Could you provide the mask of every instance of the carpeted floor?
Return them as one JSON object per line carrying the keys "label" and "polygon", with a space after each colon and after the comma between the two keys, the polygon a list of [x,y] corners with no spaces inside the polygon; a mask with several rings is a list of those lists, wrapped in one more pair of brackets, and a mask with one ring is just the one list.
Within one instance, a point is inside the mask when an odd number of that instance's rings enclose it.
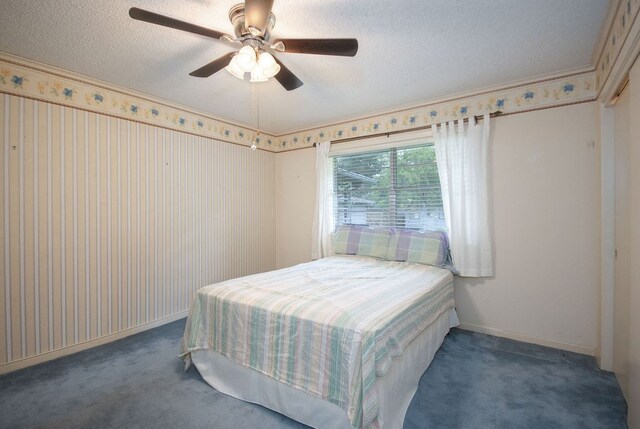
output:
{"label": "carpeted floor", "polygon": [[[0,377],[0,428],[228,428],[300,428],[304,426],[270,410],[220,394],[205,383],[194,368],[185,373],[182,360],[176,359],[185,319],[122,340]],[[598,370],[593,358],[585,356],[455,329],[446,339],[430,367],[424,375],[406,417],[404,428],[626,428],[626,405],[614,375]]]}

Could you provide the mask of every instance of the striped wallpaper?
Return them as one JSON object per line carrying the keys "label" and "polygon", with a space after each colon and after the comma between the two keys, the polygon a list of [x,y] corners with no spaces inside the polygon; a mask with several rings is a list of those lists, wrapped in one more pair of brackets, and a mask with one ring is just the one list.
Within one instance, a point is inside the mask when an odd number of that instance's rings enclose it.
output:
{"label": "striped wallpaper", "polygon": [[187,311],[194,291],[201,286],[233,277],[269,270],[275,268],[275,154],[135,122],[25,98],[0,93],[0,243],[0,373],[13,362],[77,345]]}

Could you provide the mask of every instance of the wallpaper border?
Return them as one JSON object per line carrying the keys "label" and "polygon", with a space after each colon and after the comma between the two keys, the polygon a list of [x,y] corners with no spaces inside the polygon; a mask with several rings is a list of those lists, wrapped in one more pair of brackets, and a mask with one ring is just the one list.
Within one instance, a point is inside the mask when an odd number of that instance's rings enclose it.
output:
{"label": "wallpaper border", "polygon": [[[275,136],[264,133],[258,139],[258,148],[273,152],[280,152],[310,147],[316,142],[379,134],[414,129],[446,121],[466,118],[489,112],[515,113],[595,100],[597,96],[596,75],[595,71],[580,71],[572,74],[476,92],[456,98],[424,104],[419,106],[296,132]],[[0,92],[72,107],[216,139],[228,143],[250,146],[255,138],[255,130],[228,122],[160,100],[155,99],[69,72],[16,57],[0,53]]]}
{"label": "wallpaper border", "polygon": [[608,78],[630,32],[634,22],[637,18],[640,11],[640,0],[622,0],[619,4],[616,12],[612,21],[608,23],[604,32],[606,40],[598,58],[595,72],[596,86],[599,94]]}
{"label": "wallpaper border", "polygon": [[462,119],[491,112],[514,113],[541,109],[588,101],[596,100],[595,75],[593,71],[587,71],[541,81],[529,83],[439,102],[360,119],[279,136],[277,148],[281,151],[310,147],[316,142],[327,140],[335,140],[414,129],[452,120]]}
{"label": "wallpaper border", "polygon": [[[201,112],[195,111],[153,98],[144,96],[106,83],[91,82],[71,73],[41,64],[35,65],[31,61],[0,53],[0,92],[76,108],[193,134],[239,145],[251,146],[256,136],[255,130],[218,119]],[[258,148],[273,151],[278,142],[276,137],[262,132],[256,141]]]}

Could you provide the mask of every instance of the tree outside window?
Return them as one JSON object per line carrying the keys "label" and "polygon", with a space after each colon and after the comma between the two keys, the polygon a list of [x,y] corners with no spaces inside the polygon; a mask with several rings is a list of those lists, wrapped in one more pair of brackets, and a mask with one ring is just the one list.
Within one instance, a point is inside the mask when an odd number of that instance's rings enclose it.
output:
{"label": "tree outside window", "polygon": [[435,161],[435,151],[432,145],[423,145],[405,148],[394,148],[382,151],[338,156],[333,157],[334,187],[334,225],[363,225],[375,227],[386,226],[418,230],[446,230],[437,165]]}

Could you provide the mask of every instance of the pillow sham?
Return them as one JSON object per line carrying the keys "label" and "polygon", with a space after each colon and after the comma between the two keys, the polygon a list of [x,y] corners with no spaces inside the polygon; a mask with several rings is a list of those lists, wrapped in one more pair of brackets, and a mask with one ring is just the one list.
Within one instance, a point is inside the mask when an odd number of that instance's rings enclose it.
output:
{"label": "pillow sham", "polygon": [[448,237],[446,233],[442,231],[429,231],[421,232],[410,230],[395,230],[389,240],[385,259],[395,261],[404,261],[431,265],[443,267],[449,263],[449,248]]}
{"label": "pillow sham", "polygon": [[387,247],[389,239],[393,232],[393,228],[375,228],[350,225],[352,226],[338,226],[333,236],[334,242],[334,253],[341,254],[369,256],[384,259],[387,253]]}

